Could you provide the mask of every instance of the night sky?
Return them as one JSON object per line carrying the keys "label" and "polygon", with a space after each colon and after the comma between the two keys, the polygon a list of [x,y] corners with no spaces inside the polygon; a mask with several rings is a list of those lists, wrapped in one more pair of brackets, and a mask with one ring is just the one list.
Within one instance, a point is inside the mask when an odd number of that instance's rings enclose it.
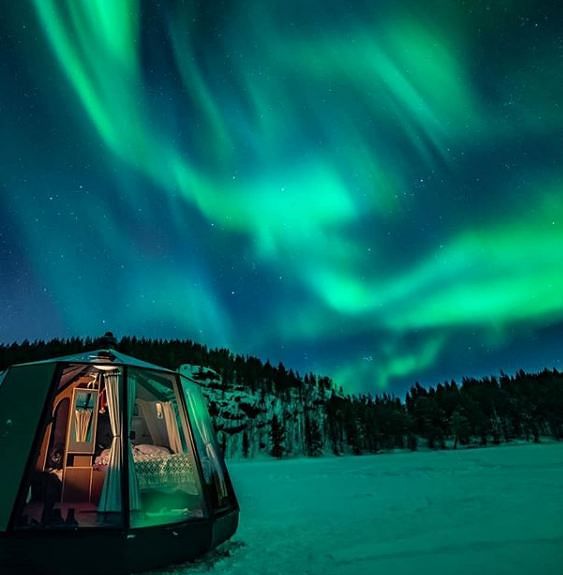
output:
{"label": "night sky", "polygon": [[186,338],[330,376],[348,392],[385,390],[401,394],[414,380],[428,385],[451,377],[563,366],[563,11],[558,1],[333,1],[274,0],[177,2],[4,0],[0,14],[0,341],[103,334]]}

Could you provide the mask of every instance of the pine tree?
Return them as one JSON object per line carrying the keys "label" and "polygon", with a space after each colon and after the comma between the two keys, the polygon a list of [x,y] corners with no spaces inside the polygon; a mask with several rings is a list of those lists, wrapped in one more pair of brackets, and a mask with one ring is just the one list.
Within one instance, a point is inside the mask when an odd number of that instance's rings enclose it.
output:
{"label": "pine tree", "polygon": [[282,457],[285,451],[284,441],[285,437],[285,430],[283,426],[280,422],[278,416],[274,414],[271,423],[271,455],[278,458]]}
{"label": "pine tree", "polygon": [[459,443],[463,444],[467,443],[469,436],[469,421],[465,416],[461,414],[459,410],[455,410],[453,414],[451,419],[451,423],[452,433],[454,437],[454,442],[453,449],[457,449],[458,442]]}
{"label": "pine tree", "polygon": [[413,433],[409,433],[409,434],[407,438],[407,445],[408,449],[412,451],[416,451],[418,447],[418,441],[417,436]]}
{"label": "pine tree", "polygon": [[247,431],[244,431],[243,434],[242,443],[242,447],[243,455],[246,459],[249,455],[249,447],[250,449],[249,443],[249,439]]}
{"label": "pine tree", "polygon": [[225,432],[220,432],[222,433],[218,433],[218,438],[220,442],[220,446],[223,457],[226,457],[227,453],[227,438]]}
{"label": "pine tree", "polygon": [[312,456],[317,456],[322,455],[323,450],[323,446],[322,435],[319,423],[314,417],[310,421],[310,435],[309,454]]}

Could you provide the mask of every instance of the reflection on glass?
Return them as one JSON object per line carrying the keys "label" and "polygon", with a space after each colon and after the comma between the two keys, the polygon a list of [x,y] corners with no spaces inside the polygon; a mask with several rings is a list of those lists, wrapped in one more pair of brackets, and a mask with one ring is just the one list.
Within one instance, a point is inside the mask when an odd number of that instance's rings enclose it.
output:
{"label": "reflection on glass", "polygon": [[213,486],[211,490],[212,496],[212,504],[215,511],[223,510],[231,505],[226,479],[224,464],[219,457],[219,449],[215,439],[211,420],[205,399],[195,385],[182,377],[181,380],[187,402],[188,410],[192,424],[192,432],[198,448],[205,482]]}
{"label": "reflection on glass", "polygon": [[69,452],[79,452],[90,453],[94,446],[95,421],[94,412],[97,402],[98,390],[74,389],[74,406],[69,439]]}
{"label": "reflection on glass", "polygon": [[92,415],[92,411],[87,409],[81,409],[79,408],[75,410],[75,440],[80,443],[87,442],[88,440],[90,429],[90,424]]}
{"label": "reflection on glass", "polygon": [[179,390],[175,376],[130,368],[128,382],[129,405],[132,409],[129,425],[135,439],[130,448],[131,463],[129,484],[131,519],[132,527],[142,527],[174,523],[203,517],[204,509],[203,498],[193,451],[190,441],[186,417],[181,411],[181,403],[178,399]]}

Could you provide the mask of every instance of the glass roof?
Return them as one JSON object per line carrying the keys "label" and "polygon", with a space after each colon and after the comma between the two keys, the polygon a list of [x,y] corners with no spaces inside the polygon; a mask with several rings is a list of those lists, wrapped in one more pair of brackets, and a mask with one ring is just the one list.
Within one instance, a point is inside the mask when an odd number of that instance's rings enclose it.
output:
{"label": "glass roof", "polygon": [[103,365],[130,366],[142,368],[151,369],[175,373],[171,370],[133,357],[112,349],[96,349],[98,350],[87,351],[76,354],[46,359],[40,361],[23,363],[18,365],[23,366],[62,362],[69,363],[83,363],[97,365]]}

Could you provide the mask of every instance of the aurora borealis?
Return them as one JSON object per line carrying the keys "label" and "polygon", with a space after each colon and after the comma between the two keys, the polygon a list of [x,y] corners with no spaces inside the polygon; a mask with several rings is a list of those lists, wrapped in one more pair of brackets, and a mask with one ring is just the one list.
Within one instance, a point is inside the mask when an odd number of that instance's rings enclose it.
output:
{"label": "aurora borealis", "polygon": [[97,335],[109,329],[120,335],[188,338],[331,376],[348,391],[397,391],[414,382],[515,370],[561,366],[563,313],[563,9],[555,2],[513,1],[317,1],[137,2],[122,0],[4,2],[0,24],[1,131],[0,340]]}

